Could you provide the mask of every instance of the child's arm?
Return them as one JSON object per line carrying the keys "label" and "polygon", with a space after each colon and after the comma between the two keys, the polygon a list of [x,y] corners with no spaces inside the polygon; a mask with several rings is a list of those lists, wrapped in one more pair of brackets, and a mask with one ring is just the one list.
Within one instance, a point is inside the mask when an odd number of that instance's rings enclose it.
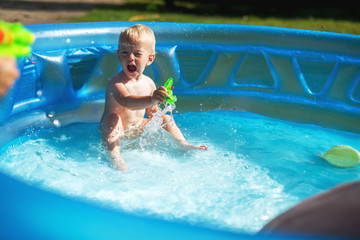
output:
{"label": "child's arm", "polygon": [[151,95],[145,96],[141,96],[131,95],[123,84],[115,84],[113,88],[110,91],[110,93],[120,105],[134,110],[138,110],[145,109],[157,104],[159,102],[164,102],[165,98],[169,96],[166,92],[166,89],[162,86],[155,90]]}

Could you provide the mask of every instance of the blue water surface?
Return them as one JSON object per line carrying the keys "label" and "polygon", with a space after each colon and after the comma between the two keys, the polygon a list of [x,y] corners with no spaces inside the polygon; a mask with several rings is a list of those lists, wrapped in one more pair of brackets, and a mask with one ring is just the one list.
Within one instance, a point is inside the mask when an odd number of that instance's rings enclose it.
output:
{"label": "blue water surface", "polygon": [[153,133],[146,132],[143,136],[121,142],[122,154],[129,167],[128,172],[118,172],[109,165],[106,153],[100,143],[101,136],[98,130],[98,124],[78,124],[52,129],[41,129],[29,128],[26,134],[12,141],[0,149],[0,171],[26,182],[31,185],[71,197],[79,197],[85,201],[108,208],[175,221],[181,220],[196,225],[239,232],[255,233],[271,219],[304,199],[341,183],[357,180],[360,176],[360,168],[339,168],[331,165],[316,155],[324,152],[336,145],[349,145],[360,150],[359,134],[345,132],[273,119],[246,112],[225,111],[174,113],[175,120],[189,142],[194,145],[207,145],[210,149],[203,151],[186,149],[177,143],[167,132],[160,130]]}

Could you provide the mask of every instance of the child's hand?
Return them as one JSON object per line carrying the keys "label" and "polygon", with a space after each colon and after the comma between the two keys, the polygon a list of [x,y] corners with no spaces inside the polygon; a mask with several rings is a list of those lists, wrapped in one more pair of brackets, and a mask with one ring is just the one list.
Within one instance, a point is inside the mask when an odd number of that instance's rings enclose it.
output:
{"label": "child's hand", "polygon": [[191,149],[206,150],[208,150],[208,146],[204,145],[198,146],[194,146],[189,143],[185,140],[179,142],[182,144],[182,145]]}
{"label": "child's hand", "polygon": [[159,102],[161,103],[165,101],[166,97],[170,97],[169,96],[166,92],[166,88],[163,86],[159,87],[157,90],[156,89],[153,93],[151,97],[151,101],[153,104],[157,104]]}

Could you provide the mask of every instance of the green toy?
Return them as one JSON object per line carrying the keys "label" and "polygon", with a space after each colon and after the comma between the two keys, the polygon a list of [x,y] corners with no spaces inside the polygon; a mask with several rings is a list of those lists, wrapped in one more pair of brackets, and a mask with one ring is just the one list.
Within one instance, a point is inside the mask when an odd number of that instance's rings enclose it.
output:
{"label": "green toy", "polygon": [[31,53],[31,44],[34,42],[35,38],[33,34],[25,28],[19,23],[8,23],[0,20],[0,56],[13,57],[17,57],[15,58],[27,56]]}
{"label": "green toy", "polygon": [[352,147],[344,145],[339,145],[335,146],[329,150],[323,155],[322,155],[318,153],[318,155],[326,160],[330,163],[336,166],[345,168],[348,167],[353,167],[359,164],[360,162],[360,153]]}
{"label": "green toy", "polygon": [[168,96],[169,94],[170,96],[171,97],[166,97],[166,100],[169,105],[173,105],[177,100],[176,96],[174,96],[172,90],[175,87],[171,86],[173,85],[173,79],[171,78],[169,78],[164,85],[165,89],[166,88]]}

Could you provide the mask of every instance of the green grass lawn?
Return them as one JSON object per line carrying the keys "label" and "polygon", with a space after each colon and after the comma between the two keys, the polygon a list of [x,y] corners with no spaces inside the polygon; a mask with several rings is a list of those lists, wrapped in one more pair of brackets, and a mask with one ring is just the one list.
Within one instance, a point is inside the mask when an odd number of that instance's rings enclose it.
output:
{"label": "green grass lawn", "polygon": [[[103,5],[93,10],[83,17],[69,20],[72,22],[92,22],[115,21],[145,21],[170,22],[218,23],[235,24],[258,25],[325,31],[360,35],[360,15],[357,17],[358,9],[333,7],[329,6],[327,8],[321,7],[308,6],[293,8],[285,8],[279,5],[271,7],[267,6],[257,7],[250,4],[233,4],[227,8],[219,8],[219,4],[213,3],[198,2],[189,0],[175,1],[175,7],[171,9],[167,8],[162,0],[130,0],[120,6],[110,5]],[[224,3],[229,1],[223,0]]]}

